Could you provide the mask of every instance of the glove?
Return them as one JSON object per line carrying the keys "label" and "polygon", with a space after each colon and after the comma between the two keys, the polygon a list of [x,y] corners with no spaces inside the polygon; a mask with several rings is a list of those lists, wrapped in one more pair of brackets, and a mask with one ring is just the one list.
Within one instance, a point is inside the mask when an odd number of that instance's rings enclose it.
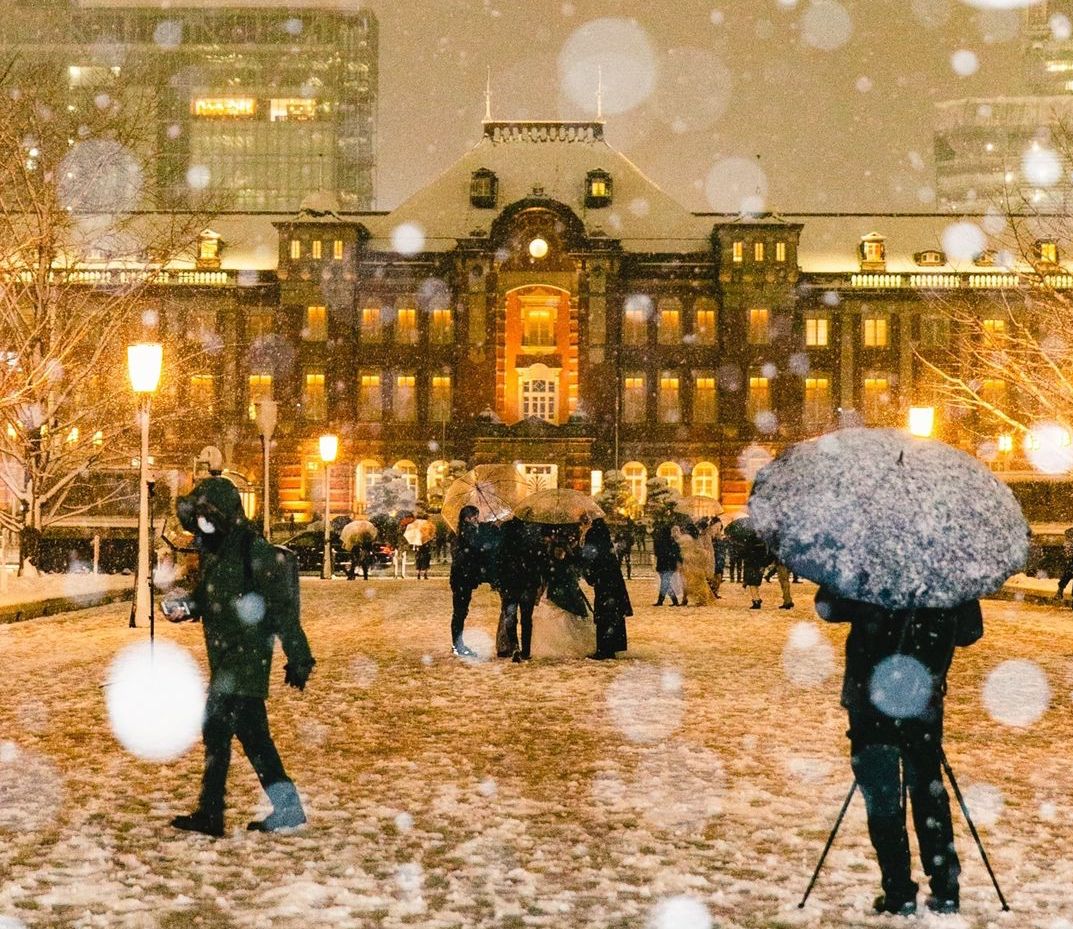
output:
{"label": "glove", "polygon": [[289,663],[285,665],[285,683],[302,691],[304,691],[306,684],[316,662],[314,660],[311,665],[299,667],[294,667]]}

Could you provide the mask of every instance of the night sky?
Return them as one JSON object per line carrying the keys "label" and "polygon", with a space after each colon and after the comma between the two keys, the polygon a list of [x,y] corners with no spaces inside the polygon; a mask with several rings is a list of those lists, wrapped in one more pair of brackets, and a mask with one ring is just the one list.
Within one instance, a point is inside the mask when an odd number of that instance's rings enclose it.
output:
{"label": "night sky", "polygon": [[[486,68],[491,67],[494,118],[585,118],[594,115],[597,63],[604,67],[606,137],[665,190],[693,210],[734,209],[756,189],[755,167],[758,154],[767,188],[766,207],[778,210],[916,211],[934,209],[932,149],[933,102],[947,98],[1021,94],[1022,11],[976,9],[966,0],[590,0],[384,0],[370,4],[381,23],[381,86],[377,206],[388,209],[434,177],[480,138]],[[1017,0],[972,0],[981,5]]]}

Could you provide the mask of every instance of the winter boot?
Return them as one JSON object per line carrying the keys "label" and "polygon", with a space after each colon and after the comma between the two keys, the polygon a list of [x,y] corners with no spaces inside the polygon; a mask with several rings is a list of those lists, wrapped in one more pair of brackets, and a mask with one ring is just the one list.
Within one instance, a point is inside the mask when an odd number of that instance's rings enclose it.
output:
{"label": "winter boot", "polygon": [[749,609],[753,610],[757,610],[761,609],[762,601],[760,600],[753,600],[751,605]]}
{"label": "winter boot", "polygon": [[881,894],[875,898],[873,905],[873,911],[878,914],[888,914],[908,917],[916,914],[917,906],[915,894],[911,897],[897,897]]}
{"label": "winter boot", "polygon": [[794,609],[794,604],[791,600],[780,605],[779,609],[785,610]]}
{"label": "winter boot", "polygon": [[222,813],[207,813],[197,808],[192,814],[178,815],[171,820],[171,825],[175,828],[190,832],[196,832],[215,837],[222,837],[224,833],[224,818]]}
{"label": "winter boot", "polygon": [[273,812],[263,820],[250,822],[246,828],[250,831],[273,832],[285,829],[294,829],[305,824],[307,820],[298,794],[292,782],[282,781],[269,786],[267,792],[273,804]]}
{"label": "winter boot", "polygon": [[458,657],[469,658],[473,658],[478,657],[477,653],[464,644],[464,643],[460,637],[454,644],[452,650],[452,654]]}

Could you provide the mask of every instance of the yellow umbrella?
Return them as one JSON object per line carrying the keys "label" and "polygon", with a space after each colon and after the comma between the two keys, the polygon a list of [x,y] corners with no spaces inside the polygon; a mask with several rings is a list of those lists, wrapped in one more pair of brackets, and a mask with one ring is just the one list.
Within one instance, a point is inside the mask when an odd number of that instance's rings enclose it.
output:
{"label": "yellow umbrella", "polygon": [[507,519],[511,516],[514,508],[528,493],[528,487],[516,468],[509,464],[479,465],[454,481],[445,492],[441,513],[451,530],[457,530],[459,514],[463,506],[472,505],[478,508],[480,521],[484,522]]}
{"label": "yellow umbrella", "polygon": [[584,516],[590,519],[602,518],[605,514],[590,496],[579,491],[567,488],[552,488],[538,491],[525,498],[515,509],[514,515],[525,521],[550,525],[570,525],[579,523]]}

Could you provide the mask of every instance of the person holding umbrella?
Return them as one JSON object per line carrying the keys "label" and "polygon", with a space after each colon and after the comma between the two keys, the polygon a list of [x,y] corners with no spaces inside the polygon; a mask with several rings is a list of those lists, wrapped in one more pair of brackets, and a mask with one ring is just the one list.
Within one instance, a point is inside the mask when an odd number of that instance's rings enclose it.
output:
{"label": "person holding umbrella", "polygon": [[[515,517],[506,521],[501,528],[500,542],[496,555],[495,577],[501,600],[501,608],[497,639],[497,658],[512,658],[515,662],[529,661],[531,654],[533,612],[546,582],[547,570],[547,553],[536,527]],[[519,649],[518,630],[519,613],[521,622],[521,640]]]}
{"label": "person holding umbrella", "polygon": [[478,534],[479,508],[473,505],[464,505],[459,512],[457,530],[453,543],[449,581],[452,594],[452,614],[451,623],[452,653],[459,657],[476,658],[478,654],[464,644],[463,637],[464,628],[473,592],[483,579]]}
{"label": "person holding umbrella", "polygon": [[[973,643],[983,634],[979,600],[1023,568],[1028,552],[1029,530],[1013,494],[977,461],[941,442],[917,439],[893,429],[845,429],[793,447],[758,473],[748,505],[756,531],[773,545],[782,564],[821,585],[816,600],[817,613],[828,622],[850,622],[842,703],[848,711],[851,764],[855,777],[838,822],[859,785],[864,796],[870,836],[880,869],[882,892],[874,901],[875,912],[908,916],[916,912],[918,886],[912,879],[904,797],[909,794],[925,874],[929,880],[928,910],[944,915],[959,912],[960,872],[943,773],[962,800],[942,746],[946,678],[956,647]],[[990,866],[970,819],[969,824],[990,873]],[[803,905],[824,861],[822,855]]]}
{"label": "person holding umbrella", "polygon": [[617,653],[627,649],[626,617],[633,615],[632,607],[613,546],[610,531],[604,518],[598,518],[591,521],[583,537],[582,558],[584,579],[594,588],[593,609],[597,643],[596,652],[589,657],[595,660],[613,659]]}

